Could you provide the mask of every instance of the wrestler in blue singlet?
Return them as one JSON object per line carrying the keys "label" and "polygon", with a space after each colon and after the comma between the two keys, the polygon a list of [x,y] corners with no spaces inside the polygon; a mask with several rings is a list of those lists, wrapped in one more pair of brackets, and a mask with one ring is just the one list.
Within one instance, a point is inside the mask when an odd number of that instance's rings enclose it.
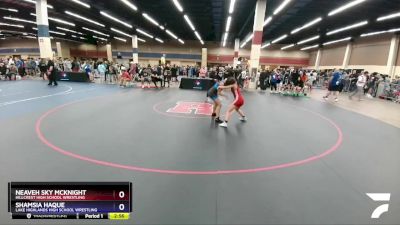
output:
{"label": "wrestler in blue singlet", "polygon": [[214,102],[218,97],[218,92],[219,82],[217,82],[208,90],[207,95],[207,97],[211,98]]}

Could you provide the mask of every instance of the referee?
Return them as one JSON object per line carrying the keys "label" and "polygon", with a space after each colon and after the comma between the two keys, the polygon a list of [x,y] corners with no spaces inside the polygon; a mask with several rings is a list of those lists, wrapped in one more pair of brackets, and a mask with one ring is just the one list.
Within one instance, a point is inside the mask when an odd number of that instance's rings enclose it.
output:
{"label": "referee", "polygon": [[49,59],[48,62],[47,66],[48,70],[47,72],[49,81],[49,84],[47,85],[53,85],[54,82],[54,86],[57,86],[58,85],[56,79],[56,70],[55,65],[53,61],[54,60]]}

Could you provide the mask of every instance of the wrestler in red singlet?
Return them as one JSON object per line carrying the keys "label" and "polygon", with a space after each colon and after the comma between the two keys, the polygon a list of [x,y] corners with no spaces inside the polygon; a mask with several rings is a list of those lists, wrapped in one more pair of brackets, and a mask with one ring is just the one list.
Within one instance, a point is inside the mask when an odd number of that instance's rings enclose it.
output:
{"label": "wrestler in red singlet", "polygon": [[240,108],[244,105],[244,99],[240,91],[240,89],[235,79],[233,78],[228,78],[225,82],[224,86],[219,86],[219,89],[231,89],[232,92],[234,97],[234,101],[233,102],[229,107],[228,111],[226,112],[225,119],[224,123],[221,123],[219,126],[227,128],[227,125],[230,118],[233,112],[234,111],[235,111],[241,116],[240,119],[243,122],[247,121],[247,119],[244,113]]}
{"label": "wrestler in red singlet", "polygon": [[239,85],[235,85],[231,90],[232,90],[233,95],[235,99],[234,100],[233,105],[236,106],[237,109],[240,109],[244,104],[244,99],[242,95],[239,87],[237,86]]}

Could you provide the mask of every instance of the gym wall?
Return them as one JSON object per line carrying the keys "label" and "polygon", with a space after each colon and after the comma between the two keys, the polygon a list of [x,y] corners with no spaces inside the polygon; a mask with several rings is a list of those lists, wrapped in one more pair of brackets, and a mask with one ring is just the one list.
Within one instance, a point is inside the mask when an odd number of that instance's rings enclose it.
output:
{"label": "gym wall", "polygon": [[[353,43],[348,69],[363,69],[372,72],[377,72],[387,74],[388,70],[387,65],[392,34],[383,35],[359,38],[356,39]],[[320,67],[320,69],[325,69],[342,68],[347,43],[339,43],[331,46],[322,48]],[[309,68],[315,69],[315,65],[317,50],[310,52],[310,63]],[[395,72],[396,76],[400,74],[400,51],[397,57]]]}

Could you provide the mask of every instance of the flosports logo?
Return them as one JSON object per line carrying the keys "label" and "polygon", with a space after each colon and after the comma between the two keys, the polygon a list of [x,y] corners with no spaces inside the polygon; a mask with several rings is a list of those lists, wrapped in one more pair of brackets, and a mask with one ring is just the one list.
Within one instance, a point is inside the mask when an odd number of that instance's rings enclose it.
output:
{"label": "flosports logo", "polygon": [[366,193],[366,195],[376,202],[387,202],[387,204],[383,204],[379,206],[372,212],[371,217],[371,218],[376,219],[380,218],[381,215],[389,210],[389,206],[388,202],[390,201],[390,193]]}
{"label": "flosports logo", "polygon": [[213,105],[209,103],[201,102],[190,102],[180,101],[176,103],[175,107],[171,108],[166,111],[169,113],[189,114],[202,115],[206,115],[208,116],[212,114],[213,109]]}

